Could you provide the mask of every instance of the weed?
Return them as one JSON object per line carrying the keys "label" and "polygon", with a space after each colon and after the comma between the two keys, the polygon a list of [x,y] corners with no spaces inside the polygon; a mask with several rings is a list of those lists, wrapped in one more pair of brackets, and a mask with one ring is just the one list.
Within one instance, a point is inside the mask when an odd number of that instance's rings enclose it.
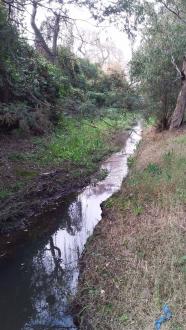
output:
{"label": "weed", "polygon": [[128,167],[130,168],[134,165],[135,161],[135,157],[131,156],[129,156],[129,158],[127,160]]}
{"label": "weed", "polygon": [[107,169],[101,168],[103,169],[100,169],[98,173],[96,175],[96,180],[101,181],[105,179],[108,175],[108,173],[109,173]]}
{"label": "weed", "polygon": [[174,149],[170,150],[163,155],[163,158],[166,164],[170,164],[173,160],[174,154],[173,150]]}
{"label": "weed", "polygon": [[106,303],[104,306],[104,312],[108,314],[112,313],[113,307],[114,306],[110,303]]}
{"label": "weed", "polygon": [[119,321],[123,323],[127,322],[129,318],[127,314],[124,314],[119,317]]}
{"label": "weed", "polygon": [[158,164],[154,163],[149,163],[147,167],[146,166],[146,171],[151,174],[154,175],[159,175],[161,174],[161,170]]}
{"label": "weed", "polygon": [[156,118],[152,116],[150,116],[146,119],[145,124],[145,126],[148,127],[155,126],[156,122]]}
{"label": "weed", "polygon": [[114,203],[113,199],[111,198],[108,199],[108,200],[104,202],[104,206],[107,208],[112,208]]}
{"label": "weed", "polygon": [[0,192],[0,199],[3,199],[9,197],[11,195],[11,191],[6,189],[1,189]]}
{"label": "weed", "polygon": [[143,210],[143,206],[139,205],[134,205],[132,209],[134,214],[134,215],[139,216],[141,213],[142,215]]}

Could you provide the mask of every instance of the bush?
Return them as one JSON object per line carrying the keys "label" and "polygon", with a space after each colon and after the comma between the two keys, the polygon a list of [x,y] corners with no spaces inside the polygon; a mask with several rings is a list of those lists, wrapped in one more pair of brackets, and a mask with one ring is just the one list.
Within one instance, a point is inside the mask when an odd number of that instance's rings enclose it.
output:
{"label": "bush", "polygon": [[93,103],[97,105],[99,107],[101,107],[105,105],[106,101],[106,95],[103,93],[97,92],[93,92],[91,91],[87,93],[88,100],[89,98],[92,102]]}
{"label": "bush", "polygon": [[51,111],[45,107],[41,108],[32,108],[28,106],[23,103],[15,103],[17,104],[11,103],[13,104],[0,104],[0,131],[5,132],[11,131],[14,129],[21,129],[22,131],[31,132],[36,135],[40,135],[42,134],[51,127],[50,118],[48,115]]}
{"label": "bush", "polygon": [[76,57],[69,48],[61,47],[58,51],[58,66],[51,64],[40,54],[36,50],[21,39],[15,26],[12,26],[7,18],[6,11],[0,6],[0,27],[1,31],[0,48],[1,65],[0,66],[0,130],[4,132],[17,128],[39,134],[46,131],[53,124],[57,123],[60,116],[61,112],[73,115],[79,115],[100,116],[104,111],[104,107],[121,108],[130,108],[132,102],[127,95],[132,92],[127,83],[124,74],[119,72],[104,73],[98,65],[91,63],[86,59],[81,59]]}
{"label": "bush", "polygon": [[79,111],[83,116],[95,116],[98,112],[97,106],[93,103],[92,104],[91,100],[89,100],[87,101],[80,106]]}
{"label": "bush", "polygon": [[70,97],[75,100],[80,100],[78,101],[84,102],[85,100],[85,92],[79,88],[73,88],[72,86],[71,91]]}

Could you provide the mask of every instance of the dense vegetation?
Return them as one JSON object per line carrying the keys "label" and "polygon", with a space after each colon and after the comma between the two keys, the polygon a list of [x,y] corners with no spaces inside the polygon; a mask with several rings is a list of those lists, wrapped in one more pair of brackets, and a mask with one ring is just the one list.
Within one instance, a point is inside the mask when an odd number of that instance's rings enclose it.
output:
{"label": "dense vegetation", "polygon": [[[185,70],[185,60],[184,56],[186,47],[185,42],[186,20],[186,4],[184,0],[164,0],[144,1],[135,0],[119,1],[104,3],[97,1],[87,0],[86,3],[89,8],[96,19],[103,21],[108,18],[112,21],[117,22],[121,29],[125,30],[134,43],[136,35],[140,40],[140,46],[133,53],[131,64],[131,79],[137,88],[142,97],[144,113],[146,117],[153,114],[157,120],[157,124],[160,129],[177,128],[183,123],[186,105]],[[182,93],[178,96],[180,88]]]}
{"label": "dense vegetation", "polygon": [[[79,57],[73,53],[71,45],[72,41],[65,44],[56,44],[56,49],[51,48],[44,34],[43,26],[47,29],[46,35],[51,34],[55,37],[55,23],[50,23],[50,32],[47,22],[42,22],[41,34],[34,20],[32,24],[35,35],[35,47],[29,46],[26,40],[20,36],[20,21],[14,13],[13,20],[8,16],[7,6],[0,5],[0,21],[2,37],[0,43],[1,66],[0,71],[1,78],[0,95],[0,128],[5,131],[20,128],[25,131],[31,131],[35,134],[42,134],[58,121],[61,113],[73,115],[94,116],[105,114],[105,109],[112,108],[109,112],[116,113],[118,109],[127,110],[139,109],[142,104],[145,117],[152,115],[156,117],[159,128],[169,128],[173,112],[176,106],[176,102],[181,85],[180,77],[183,85],[183,76],[181,68],[185,51],[185,3],[180,0],[175,0],[170,3],[157,0],[152,4],[145,1],[116,1],[114,5],[102,4],[98,1],[86,1],[78,1],[78,5],[88,7],[96,20],[103,21],[109,18],[113,21],[117,21],[134,41],[139,27],[141,46],[134,52],[130,65],[130,78],[132,85],[127,82],[124,72],[114,69],[108,73],[103,72],[99,64],[90,63],[88,59]],[[62,19],[58,11],[49,20]],[[33,2],[33,8],[39,6],[39,2]],[[15,17],[19,23],[15,25],[14,21]]]}
{"label": "dense vegetation", "polygon": [[178,67],[181,68],[186,47],[186,27],[181,20],[176,20],[170,12],[164,11],[159,14],[153,11],[142,31],[142,43],[140,48],[134,54],[131,63],[131,77],[138,87],[140,92],[143,96],[144,103],[144,107],[143,111],[146,117],[152,115],[156,117],[158,121],[159,128],[163,129],[169,127],[171,116],[176,106],[176,102],[180,87],[180,77],[175,69],[173,62],[177,63]]}
{"label": "dense vegetation", "polygon": [[[15,226],[19,227],[22,217],[29,219],[33,209],[39,213],[41,209],[41,198],[45,199],[45,203],[55,203],[56,194],[63,196],[73,190],[83,186],[89,182],[90,175],[98,170],[100,160],[123,145],[126,134],[119,136],[122,130],[129,127],[134,120],[133,112],[138,106],[138,96],[127,80],[122,68],[118,69],[114,66],[108,72],[104,71],[99,63],[92,63],[85,57],[81,57],[73,52],[71,44],[59,43],[56,47],[56,56],[54,61],[54,53],[50,41],[46,38],[45,52],[42,47],[38,47],[37,28],[32,21],[36,34],[31,46],[22,31],[21,20],[15,11],[11,16],[6,5],[0,5],[0,30],[2,37],[0,41],[0,54],[1,58],[0,71],[0,125],[1,141],[0,156],[1,160],[0,187],[0,204],[2,212],[0,218],[0,231],[6,232]],[[25,9],[24,4],[21,10]],[[46,34],[42,33],[42,38]]]}
{"label": "dense vegetation", "polygon": [[[138,110],[147,119],[147,123],[155,123],[160,130],[178,128],[183,124],[186,105],[186,24],[186,0],[118,0],[114,1],[86,0],[2,0],[0,7],[0,174],[0,259],[4,260],[23,236],[27,242],[31,237],[33,249],[39,235],[47,237],[46,232],[56,230],[56,221],[50,221],[48,229],[46,223],[49,216],[44,216],[42,222],[39,215],[53,211],[60,216],[61,229],[65,227],[66,218],[58,208],[65,197],[92,182],[93,187],[108,174],[106,170],[99,170],[100,161],[108,154],[120,149],[129,135]],[[185,225],[186,181],[183,174],[186,170],[186,144],[185,131],[156,133],[152,128],[144,130],[143,139],[135,157],[128,158],[129,176],[118,193],[107,200],[103,207],[106,220],[98,225],[95,236],[89,241],[83,257],[83,269],[76,301],[80,329],[151,329],[164,303],[168,303],[173,313],[169,329],[182,330],[186,328],[184,316],[185,306],[184,295],[186,266],[185,245]],[[78,29],[78,22],[69,14],[71,5],[88,7],[95,23],[117,23],[117,27],[127,32],[133,46],[137,36],[140,46],[133,48],[128,77],[119,62],[107,69],[104,64],[110,51],[101,45],[101,38],[96,35],[88,41],[88,33],[83,35]],[[65,277],[65,259],[61,258],[60,245],[51,249],[54,262],[50,266],[54,265],[54,274],[60,265],[60,283]],[[93,63],[90,48],[86,53],[86,42],[90,47],[91,41],[96,41],[101,54],[100,61]],[[55,311],[56,295],[49,295],[46,287],[48,310]],[[28,271],[26,262],[17,264],[21,271],[20,282]],[[39,295],[42,300],[39,316],[46,318],[44,297]],[[42,280],[29,282],[29,292],[35,284],[39,293]],[[27,34],[25,21],[29,14],[31,33]],[[47,15],[41,23],[38,17],[42,9]],[[27,299],[24,312],[20,315],[21,322],[27,309]],[[29,293],[28,302],[34,311]],[[77,211],[73,206],[72,213]]]}
{"label": "dense vegetation", "polygon": [[117,111],[124,112],[127,110],[133,110],[136,99],[134,91],[130,88],[123,72],[119,72],[115,69],[109,74],[104,73],[98,65],[90,63],[89,60],[80,58],[74,55],[70,49],[66,47],[60,46],[58,50],[58,64],[56,65],[51,63],[37,51],[26,43],[19,35],[17,30],[7,18],[6,10],[1,5],[0,10],[0,21],[2,37],[0,43],[1,66],[0,71],[0,129],[5,132],[17,129],[24,131],[31,132],[38,135],[43,133],[49,129],[52,125],[57,123],[62,115],[101,116],[107,112],[114,115]]}

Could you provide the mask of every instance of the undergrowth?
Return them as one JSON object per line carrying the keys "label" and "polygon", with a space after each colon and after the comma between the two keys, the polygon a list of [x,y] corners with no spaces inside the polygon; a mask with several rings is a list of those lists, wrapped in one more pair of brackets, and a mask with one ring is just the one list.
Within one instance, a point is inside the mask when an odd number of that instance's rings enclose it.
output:
{"label": "undergrowth", "polygon": [[[26,147],[16,149],[16,147],[8,150],[4,157],[2,165],[6,171],[8,166],[8,180],[2,173],[1,177],[0,200],[3,200],[19,190],[25,187],[30,181],[35,182],[39,180],[41,174],[51,172],[59,168],[61,185],[66,185],[66,181],[73,181],[82,180],[88,177],[94,172],[96,172],[99,166],[99,161],[103,159],[105,156],[123,146],[125,138],[121,133],[131,126],[135,118],[135,114],[125,114],[127,115],[109,116],[101,118],[90,119],[62,117],[56,129],[50,136],[42,137],[33,137],[26,143]],[[100,180],[106,176],[106,172],[101,172],[96,174]]]}
{"label": "undergrowth", "polygon": [[60,163],[64,161],[68,161],[78,165],[87,166],[94,162],[98,161],[110,151],[114,151],[114,146],[112,142],[113,134],[121,129],[128,128],[132,123],[134,119],[134,114],[128,114],[124,116],[119,116],[113,119],[108,117],[104,118],[91,120],[92,119],[84,119],[80,118],[79,120],[71,118],[62,117],[56,130],[49,140],[39,139],[40,138],[34,140],[39,147],[36,153],[24,155],[25,159],[31,159],[41,164]]}

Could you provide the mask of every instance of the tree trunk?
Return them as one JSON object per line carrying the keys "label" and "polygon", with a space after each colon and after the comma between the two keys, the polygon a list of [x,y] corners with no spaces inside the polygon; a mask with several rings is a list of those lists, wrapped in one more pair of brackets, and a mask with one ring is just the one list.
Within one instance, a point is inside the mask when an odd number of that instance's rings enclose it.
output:
{"label": "tree trunk", "polygon": [[53,41],[52,45],[53,59],[54,64],[58,64],[58,60],[57,47],[57,42],[60,29],[60,22],[61,18],[59,13],[54,13],[55,17],[55,21],[53,34]]}
{"label": "tree trunk", "polygon": [[42,34],[37,26],[35,21],[36,17],[37,9],[37,1],[33,1],[33,5],[31,19],[31,25],[34,31],[36,40],[36,44],[37,48],[39,48],[44,52],[46,57],[49,61],[53,63],[54,61],[53,55],[51,51],[46,43]]}
{"label": "tree trunk", "polygon": [[186,57],[184,57],[183,63],[183,67],[181,72],[181,76],[182,82],[181,90],[178,96],[177,101],[176,107],[173,113],[171,120],[170,126],[170,130],[172,129],[176,129],[180,127],[183,121],[186,107]]}

